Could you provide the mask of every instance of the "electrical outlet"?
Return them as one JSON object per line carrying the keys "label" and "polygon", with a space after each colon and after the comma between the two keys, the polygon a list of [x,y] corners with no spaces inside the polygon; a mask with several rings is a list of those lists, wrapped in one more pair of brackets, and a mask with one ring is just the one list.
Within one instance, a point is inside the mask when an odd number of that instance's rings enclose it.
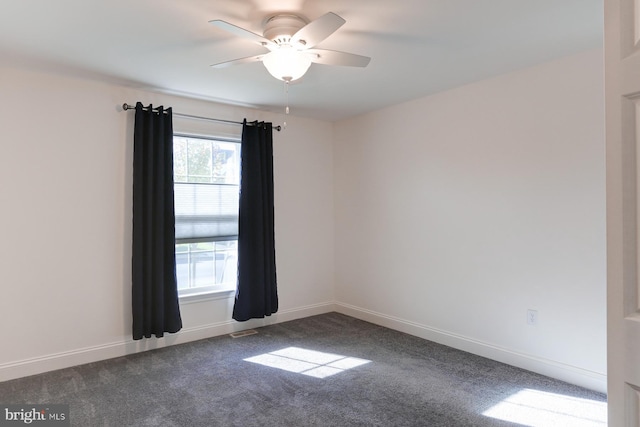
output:
{"label": "electrical outlet", "polygon": [[527,324],[532,326],[536,326],[538,323],[538,310],[528,309],[527,312]]}

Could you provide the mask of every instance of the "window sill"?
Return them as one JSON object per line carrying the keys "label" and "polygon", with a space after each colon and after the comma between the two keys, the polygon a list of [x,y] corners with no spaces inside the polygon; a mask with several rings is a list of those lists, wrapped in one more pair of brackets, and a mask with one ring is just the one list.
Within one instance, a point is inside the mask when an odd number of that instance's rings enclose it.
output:
{"label": "window sill", "polygon": [[180,304],[188,304],[201,302],[205,301],[225,299],[232,298],[236,291],[235,285],[234,287],[226,287],[218,289],[206,291],[202,292],[179,296],[179,300]]}

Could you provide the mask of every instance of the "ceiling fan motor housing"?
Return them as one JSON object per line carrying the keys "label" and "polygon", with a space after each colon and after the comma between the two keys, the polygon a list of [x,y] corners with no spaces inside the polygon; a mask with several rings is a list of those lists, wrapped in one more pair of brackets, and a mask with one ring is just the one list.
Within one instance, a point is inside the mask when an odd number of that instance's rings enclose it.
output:
{"label": "ceiling fan motor housing", "polygon": [[265,24],[265,28],[263,33],[264,37],[275,42],[277,45],[285,44],[289,44],[292,36],[299,30],[307,24],[307,20],[297,15],[291,14],[279,14],[268,18]]}

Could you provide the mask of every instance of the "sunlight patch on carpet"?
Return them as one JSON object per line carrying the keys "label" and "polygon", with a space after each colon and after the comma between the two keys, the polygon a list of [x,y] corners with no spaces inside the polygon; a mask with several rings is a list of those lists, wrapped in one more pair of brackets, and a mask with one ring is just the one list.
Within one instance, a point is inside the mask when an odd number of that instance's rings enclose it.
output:
{"label": "sunlight patch on carpet", "polygon": [[245,359],[244,361],[255,363],[267,366],[318,378],[325,378],[365,364],[370,363],[370,360],[356,358],[294,347],[289,347],[284,349],[268,353]]}
{"label": "sunlight patch on carpet", "polygon": [[524,389],[503,400],[483,413],[483,415],[493,418],[528,426],[599,427],[607,427],[607,403],[603,402],[529,389]]}

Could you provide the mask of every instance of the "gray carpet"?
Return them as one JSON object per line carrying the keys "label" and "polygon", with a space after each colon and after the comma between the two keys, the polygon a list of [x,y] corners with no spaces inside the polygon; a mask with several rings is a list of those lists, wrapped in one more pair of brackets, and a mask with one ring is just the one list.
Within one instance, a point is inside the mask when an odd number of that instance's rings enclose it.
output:
{"label": "gray carpet", "polygon": [[[602,407],[607,396],[575,386],[336,313],[330,313],[257,329],[258,334],[239,338],[223,336],[0,383],[0,403],[69,403],[73,426],[362,426],[436,426],[603,425],[601,416],[579,408],[569,415],[553,405],[564,400]],[[532,408],[532,404],[517,400],[528,389],[548,400],[546,408]],[[284,369],[242,360],[273,352],[262,361],[269,365],[290,361]],[[515,418],[482,415],[492,409],[491,414],[534,409]],[[290,347],[301,349],[302,356],[291,355]]]}

